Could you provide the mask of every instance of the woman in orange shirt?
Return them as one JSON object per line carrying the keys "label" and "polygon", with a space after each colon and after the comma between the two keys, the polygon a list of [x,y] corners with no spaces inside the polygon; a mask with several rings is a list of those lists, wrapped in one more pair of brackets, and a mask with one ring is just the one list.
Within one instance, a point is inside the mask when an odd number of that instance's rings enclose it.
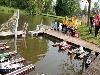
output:
{"label": "woman in orange shirt", "polygon": [[73,18],[73,29],[74,27],[77,31],[78,29],[78,25],[77,20],[75,15]]}
{"label": "woman in orange shirt", "polygon": [[[63,20],[62,31],[64,31],[65,34],[67,33],[67,26],[68,26],[68,17],[66,16],[65,19]],[[65,29],[65,30],[64,30]]]}
{"label": "woman in orange shirt", "polygon": [[76,16],[74,16],[72,17],[71,28],[70,29],[72,34],[70,35],[74,36],[75,34],[75,30],[78,30],[78,24],[76,18]]}

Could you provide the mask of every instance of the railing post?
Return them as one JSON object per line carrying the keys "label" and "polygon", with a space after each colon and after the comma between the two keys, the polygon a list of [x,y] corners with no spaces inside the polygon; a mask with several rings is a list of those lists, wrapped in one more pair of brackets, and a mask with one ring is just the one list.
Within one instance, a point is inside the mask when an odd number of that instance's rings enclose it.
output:
{"label": "railing post", "polygon": [[19,14],[19,10],[18,8],[16,15],[16,20],[15,33],[15,51],[17,51],[17,30],[18,26]]}

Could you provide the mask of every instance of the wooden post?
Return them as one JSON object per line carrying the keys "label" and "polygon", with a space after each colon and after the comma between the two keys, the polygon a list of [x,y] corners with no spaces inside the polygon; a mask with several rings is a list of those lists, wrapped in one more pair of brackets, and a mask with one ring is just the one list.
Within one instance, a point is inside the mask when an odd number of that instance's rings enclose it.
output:
{"label": "wooden post", "polygon": [[18,26],[19,14],[19,10],[17,10],[16,16],[17,16],[16,20],[15,33],[15,50],[17,53],[17,30]]}

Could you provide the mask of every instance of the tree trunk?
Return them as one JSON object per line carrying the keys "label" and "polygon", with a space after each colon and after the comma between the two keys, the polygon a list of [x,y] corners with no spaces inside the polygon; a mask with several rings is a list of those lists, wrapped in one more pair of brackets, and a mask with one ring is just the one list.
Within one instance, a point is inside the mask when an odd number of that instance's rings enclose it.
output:
{"label": "tree trunk", "polygon": [[88,9],[88,19],[87,26],[91,25],[90,24],[90,12],[91,4],[91,0],[87,0],[89,4]]}

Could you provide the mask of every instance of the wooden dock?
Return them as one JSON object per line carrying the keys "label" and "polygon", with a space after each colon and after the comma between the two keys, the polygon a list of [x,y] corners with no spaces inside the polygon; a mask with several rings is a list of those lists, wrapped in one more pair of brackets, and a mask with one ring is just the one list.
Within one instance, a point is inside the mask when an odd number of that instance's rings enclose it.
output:
{"label": "wooden dock", "polygon": [[[5,32],[3,31],[4,32],[0,32],[0,37],[13,36],[16,34],[10,31]],[[17,31],[17,36],[22,36],[23,32],[24,31]]]}
{"label": "wooden dock", "polygon": [[80,45],[91,50],[93,50],[97,52],[100,52],[100,47],[96,45],[83,40],[79,38],[75,38],[70,36],[66,36],[68,35],[61,33],[63,32],[51,30],[45,30],[44,33],[48,35],[50,35],[63,40],[68,41],[75,44]]}
{"label": "wooden dock", "polygon": [[36,30],[34,31],[30,31],[27,33],[33,37],[33,35],[37,35],[37,34],[45,32],[42,30]]}
{"label": "wooden dock", "polygon": [[22,56],[21,58],[15,59],[10,61],[10,63],[17,63],[25,61],[25,60]]}
{"label": "wooden dock", "polygon": [[87,69],[85,73],[83,74],[86,75],[100,75],[100,54],[90,65]]}
{"label": "wooden dock", "polygon": [[[13,55],[17,54],[17,51],[11,51],[13,52],[8,52],[2,54],[4,55]],[[0,55],[2,55],[1,53]]]}
{"label": "wooden dock", "polygon": [[24,75],[29,72],[33,70],[35,67],[35,66],[31,64],[29,65],[24,67],[20,69],[19,69],[5,75]]}

